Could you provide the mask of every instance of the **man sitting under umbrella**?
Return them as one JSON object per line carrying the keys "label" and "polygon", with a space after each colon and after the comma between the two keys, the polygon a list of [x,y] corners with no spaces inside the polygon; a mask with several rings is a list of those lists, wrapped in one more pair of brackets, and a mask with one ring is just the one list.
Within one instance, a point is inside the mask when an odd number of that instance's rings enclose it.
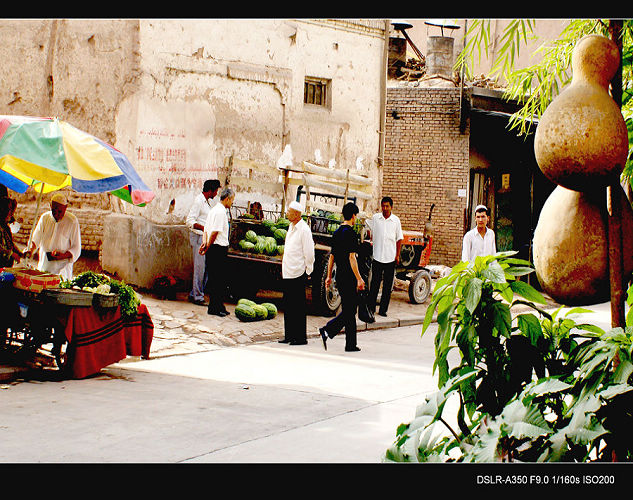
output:
{"label": "man sitting under umbrella", "polygon": [[42,214],[33,233],[30,247],[27,252],[32,255],[37,248],[39,252],[38,270],[59,275],[65,280],[71,280],[73,276],[73,264],[79,258],[81,251],[81,240],[79,223],[76,217],[71,213],[66,212],[68,203],[66,196],[57,192],[51,199],[51,210]]}

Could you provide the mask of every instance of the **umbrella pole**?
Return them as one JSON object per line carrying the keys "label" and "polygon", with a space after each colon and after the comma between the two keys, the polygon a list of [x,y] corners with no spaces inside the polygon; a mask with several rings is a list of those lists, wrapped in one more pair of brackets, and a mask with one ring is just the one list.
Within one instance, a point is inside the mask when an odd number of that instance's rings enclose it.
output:
{"label": "umbrella pole", "polygon": [[[32,241],[32,236],[38,220],[39,210],[43,193],[44,185],[42,181],[40,191],[38,195],[35,214],[34,219],[34,223],[32,224],[26,249],[27,253],[30,248]],[[32,260],[32,257],[29,257],[28,261]]]}

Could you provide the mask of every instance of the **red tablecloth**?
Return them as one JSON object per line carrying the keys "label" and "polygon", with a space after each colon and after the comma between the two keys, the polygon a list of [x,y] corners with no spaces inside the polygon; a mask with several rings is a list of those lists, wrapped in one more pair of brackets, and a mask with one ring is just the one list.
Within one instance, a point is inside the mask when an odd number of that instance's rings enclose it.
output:
{"label": "red tablecloth", "polygon": [[97,373],[104,367],[122,360],[128,355],[149,358],[154,326],[146,306],[140,303],[136,317],[132,318],[125,318],[121,315],[120,306],[115,309],[98,311],[90,307],[75,307],[71,308],[65,328],[65,334],[69,344],[69,348],[74,351],[72,359],[72,373],[75,378],[82,378]]}

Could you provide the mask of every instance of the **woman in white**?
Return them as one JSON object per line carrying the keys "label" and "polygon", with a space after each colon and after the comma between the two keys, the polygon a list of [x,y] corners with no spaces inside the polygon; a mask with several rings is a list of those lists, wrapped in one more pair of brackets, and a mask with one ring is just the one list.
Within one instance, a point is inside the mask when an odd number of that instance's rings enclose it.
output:
{"label": "woman in white", "polygon": [[79,258],[81,251],[81,240],[79,222],[73,214],[66,211],[68,203],[66,197],[60,193],[56,193],[51,200],[51,210],[42,214],[33,233],[29,254],[33,254],[37,248],[39,253],[38,270],[59,275],[65,280],[71,280],[73,276],[73,264]]}

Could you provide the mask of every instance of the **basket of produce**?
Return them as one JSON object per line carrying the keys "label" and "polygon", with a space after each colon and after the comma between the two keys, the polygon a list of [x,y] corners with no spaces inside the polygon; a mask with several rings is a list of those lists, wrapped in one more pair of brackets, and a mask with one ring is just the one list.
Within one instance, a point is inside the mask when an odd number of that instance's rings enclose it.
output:
{"label": "basket of produce", "polygon": [[71,290],[77,292],[87,292],[91,294],[91,305],[103,308],[120,306],[122,315],[128,317],[132,317],[136,315],[140,302],[140,298],[133,288],[121,281],[112,279],[107,276],[89,271],[87,271],[78,275],[70,281],[63,281],[60,285],[60,289]]}
{"label": "basket of produce", "polygon": [[70,288],[51,288],[43,290],[41,296],[54,303],[62,305],[85,307],[89,307],[112,308],[118,306],[118,298],[116,294],[110,293],[107,285],[100,285],[102,288],[94,292],[85,290]]}

